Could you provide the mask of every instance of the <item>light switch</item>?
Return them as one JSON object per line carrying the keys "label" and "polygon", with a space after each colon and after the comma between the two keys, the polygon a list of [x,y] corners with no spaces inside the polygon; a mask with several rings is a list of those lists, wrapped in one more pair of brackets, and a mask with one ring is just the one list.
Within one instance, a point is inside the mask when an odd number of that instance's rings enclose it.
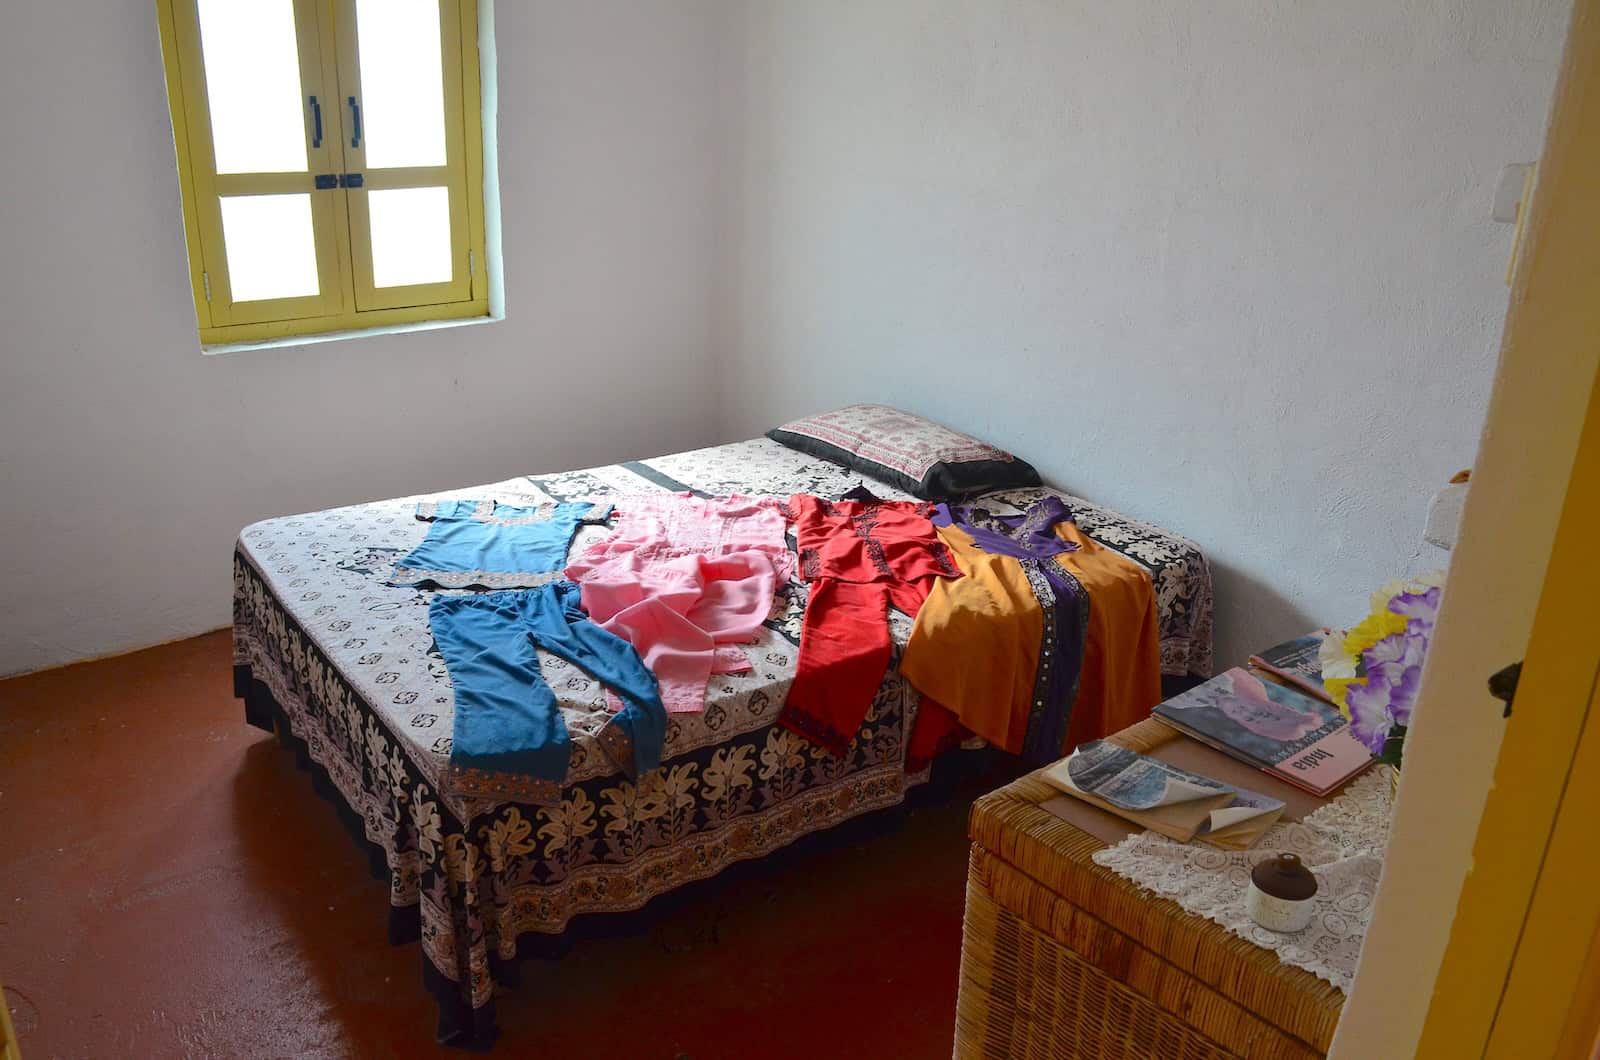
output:
{"label": "light switch", "polygon": [[1458,535],[1468,484],[1463,475],[1459,475],[1433,497],[1429,506],[1423,540],[1442,549],[1454,549]]}
{"label": "light switch", "polygon": [[1529,185],[1534,162],[1509,164],[1505,166],[1495,192],[1492,210],[1492,219],[1498,222],[1517,223],[1518,211]]}
{"label": "light switch", "polygon": [[1521,251],[1529,200],[1534,189],[1536,163],[1511,163],[1504,167],[1495,195],[1491,215],[1495,221],[1516,224],[1512,247],[1505,273],[1505,283],[1509,286],[1513,281]]}

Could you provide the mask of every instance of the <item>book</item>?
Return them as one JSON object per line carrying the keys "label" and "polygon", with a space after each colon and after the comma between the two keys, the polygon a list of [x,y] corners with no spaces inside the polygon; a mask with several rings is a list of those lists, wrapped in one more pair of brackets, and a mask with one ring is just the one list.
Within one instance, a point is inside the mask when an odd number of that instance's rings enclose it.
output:
{"label": "book", "polygon": [[1099,739],[1078,746],[1072,754],[1040,774],[1046,782],[1057,789],[1182,843],[1197,838],[1230,849],[1246,849],[1282,814],[1284,803],[1268,796],[1231,786]]}
{"label": "book", "polygon": [[1249,664],[1321,699],[1332,702],[1322,680],[1319,654],[1327,629],[1281,643],[1249,657]]}
{"label": "book", "polygon": [[1332,704],[1274,682],[1269,682],[1241,668],[1234,668],[1155,707],[1153,716],[1187,735],[1315,795],[1325,796],[1371,764],[1375,757],[1350,733],[1348,722]]}
{"label": "book", "polygon": [[1197,836],[1200,840],[1225,849],[1244,850],[1249,848],[1277,821],[1284,811],[1285,805],[1281,800],[1236,786],[1234,803],[1214,813],[1208,826]]}

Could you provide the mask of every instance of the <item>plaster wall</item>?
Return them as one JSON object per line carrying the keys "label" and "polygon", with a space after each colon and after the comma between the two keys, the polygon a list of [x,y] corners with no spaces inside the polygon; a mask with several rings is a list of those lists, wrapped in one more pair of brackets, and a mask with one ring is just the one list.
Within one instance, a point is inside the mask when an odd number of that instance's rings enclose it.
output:
{"label": "plaster wall", "polygon": [[728,152],[715,310],[726,436],[745,436],[798,415],[864,399],[899,404],[996,442],[1032,460],[1050,482],[1193,537],[1214,562],[1219,667],[1315,625],[1353,621],[1377,584],[1441,557],[1419,545],[1430,495],[1475,457],[1507,295],[1503,277],[1513,233],[1488,215],[1502,164],[1537,157],[1569,10],[1567,1],[1414,0],[1311,5],[1010,0],[980,4],[756,0],[736,6],[725,61]]}
{"label": "plaster wall", "polygon": [[186,636],[229,622],[230,548],[240,528],[259,518],[641,456],[713,441],[709,344],[716,70],[723,6],[710,0],[499,3],[497,7],[498,123],[506,317],[504,322],[203,357],[196,338],[157,25],[151,5],[74,2],[16,5],[0,38],[0,187],[0,321],[0,580],[7,603],[0,617],[0,675]]}

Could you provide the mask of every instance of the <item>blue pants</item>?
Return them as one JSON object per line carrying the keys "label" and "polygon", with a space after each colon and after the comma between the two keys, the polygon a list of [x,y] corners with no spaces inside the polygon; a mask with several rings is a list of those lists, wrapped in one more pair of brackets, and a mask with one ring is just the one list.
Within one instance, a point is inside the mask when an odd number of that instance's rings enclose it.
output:
{"label": "blue pants", "polygon": [[571,740],[555,696],[541,674],[536,651],[539,647],[573,664],[617,693],[625,705],[598,735],[601,748],[631,777],[658,766],[666,729],[666,717],[655,679],[632,645],[592,623],[579,606],[579,587],[566,581],[531,589],[433,598],[429,611],[432,631],[454,686],[455,712],[451,769],[527,775],[560,784],[566,778]]}

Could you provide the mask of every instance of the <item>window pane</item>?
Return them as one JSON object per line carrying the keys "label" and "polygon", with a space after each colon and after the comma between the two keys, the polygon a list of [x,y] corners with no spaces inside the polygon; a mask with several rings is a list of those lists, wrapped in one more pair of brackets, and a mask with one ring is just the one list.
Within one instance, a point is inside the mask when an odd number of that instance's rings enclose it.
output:
{"label": "window pane", "polygon": [[367,168],[446,165],[439,8],[437,0],[357,0],[357,12],[362,114]]}
{"label": "window pane", "polygon": [[373,260],[374,287],[388,287],[451,281],[452,275],[449,198],[446,186],[373,191],[368,193]]}
{"label": "window pane", "polygon": [[275,195],[222,197],[221,202],[224,237],[232,297],[235,302],[314,295],[320,293],[309,193]]}
{"label": "window pane", "polygon": [[308,168],[293,0],[199,0],[198,7],[217,173],[300,172]]}

